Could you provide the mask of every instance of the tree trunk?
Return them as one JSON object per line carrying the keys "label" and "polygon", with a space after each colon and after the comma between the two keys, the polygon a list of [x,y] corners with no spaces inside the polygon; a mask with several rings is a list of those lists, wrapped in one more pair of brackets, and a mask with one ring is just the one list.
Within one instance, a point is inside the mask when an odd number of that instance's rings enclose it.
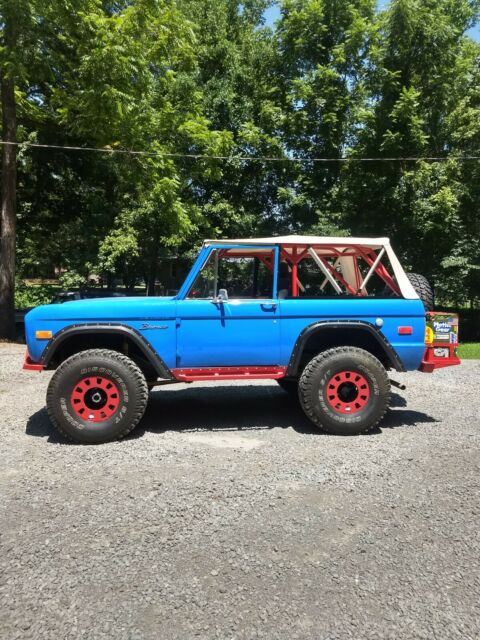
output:
{"label": "tree trunk", "polygon": [[154,296],[155,294],[156,271],[150,273],[147,282],[147,288],[146,295],[149,296]]}
{"label": "tree trunk", "polygon": [[[8,338],[13,339],[15,335],[15,307],[14,303],[15,275],[16,216],[16,146],[12,144],[4,144],[2,148],[1,210],[0,217],[0,338]],[[16,142],[17,125],[16,120],[16,106],[13,80],[2,77],[0,83],[2,111],[2,139],[6,142]]]}

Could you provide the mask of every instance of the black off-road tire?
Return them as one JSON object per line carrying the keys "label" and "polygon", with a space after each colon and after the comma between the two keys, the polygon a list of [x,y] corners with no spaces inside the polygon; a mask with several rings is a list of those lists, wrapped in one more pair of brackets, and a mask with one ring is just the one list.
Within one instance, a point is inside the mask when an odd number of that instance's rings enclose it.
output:
{"label": "black off-road tire", "polygon": [[426,277],[420,274],[412,273],[407,273],[407,277],[424,305],[426,311],[434,311],[434,292],[432,287]]}
{"label": "black off-road tire", "polygon": [[282,389],[291,396],[297,399],[298,397],[298,380],[294,379],[287,379],[283,378],[276,381]]}
{"label": "black off-road tire", "polygon": [[[336,347],[320,353],[309,362],[303,371],[299,381],[299,397],[302,408],[309,419],[321,430],[337,435],[355,435],[371,431],[382,419],[388,407],[390,398],[390,383],[387,372],[379,360],[369,352],[356,347]],[[348,375],[354,374],[351,382],[347,382],[349,397],[356,397],[360,400],[360,394],[365,393],[362,397],[366,400],[348,402],[353,414],[343,413],[333,407],[329,387],[337,378]],[[361,380],[362,387],[369,387],[363,392],[354,383],[356,378]],[[356,408],[356,404],[360,405],[366,403],[362,408]],[[344,392],[339,385],[339,392]]]}
{"label": "black off-road tire", "polygon": [[[91,444],[105,442],[121,438],[133,430],[143,416],[148,400],[148,388],[144,375],[137,365],[128,357],[115,351],[104,349],[93,349],[80,352],[65,360],[53,375],[48,388],[46,402],[48,414],[52,423],[63,436],[72,441]],[[107,417],[99,422],[93,422],[80,416],[73,406],[74,400],[72,394],[79,395],[81,388],[86,388],[84,380],[93,378],[99,380],[113,397]],[[90,397],[85,402],[92,402]],[[94,386],[91,391],[96,391]]]}

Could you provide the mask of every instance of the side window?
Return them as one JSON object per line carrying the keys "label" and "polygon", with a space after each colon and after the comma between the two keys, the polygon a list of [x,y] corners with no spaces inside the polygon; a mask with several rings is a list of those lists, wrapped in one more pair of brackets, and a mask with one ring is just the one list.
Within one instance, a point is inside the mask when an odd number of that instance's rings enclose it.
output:
{"label": "side window", "polygon": [[[278,298],[307,298],[307,299],[357,296],[358,297],[373,297],[382,298],[399,296],[399,290],[384,249],[377,252],[367,247],[360,250],[356,246],[333,249],[319,247],[303,253],[294,265],[295,254],[289,256],[284,254],[279,266],[278,279]],[[294,272],[296,268],[296,287],[294,281]]]}
{"label": "side window", "polygon": [[398,293],[392,290],[384,280],[382,279],[377,271],[372,271],[369,276],[370,268],[364,261],[359,260],[359,271],[362,282],[368,275],[368,281],[366,285],[362,290],[362,295],[367,297],[384,298],[398,297]]}
{"label": "side window", "polygon": [[219,261],[218,270],[218,289],[226,289],[229,297],[235,299],[271,298],[273,293],[273,277],[267,266],[256,257],[251,256],[245,257],[227,256],[222,257]]}
{"label": "side window", "polygon": [[[339,295],[339,292],[325,274],[312,259],[308,258],[301,261],[298,266],[299,292],[299,297],[306,298],[331,297]],[[342,277],[341,265],[336,264],[334,267],[332,262],[332,268]],[[343,287],[339,283],[342,293],[344,293]]]}
{"label": "side window", "polygon": [[270,299],[273,294],[273,275],[272,266],[274,262],[274,252],[270,251],[256,254],[241,253],[237,250],[219,250],[212,251],[207,261],[200,272],[187,295],[187,299],[212,299],[220,289],[226,289],[229,299]]}
{"label": "side window", "polygon": [[[302,298],[311,299],[325,297],[332,297],[350,293],[345,288],[344,284],[339,281],[338,277],[343,278],[341,265],[332,261],[328,260],[328,263],[333,271],[337,276],[328,277],[324,270],[320,269],[317,263],[308,256],[299,261],[297,265],[297,295],[293,295],[293,280],[292,265],[285,260],[281,261],[279,266],[278,283],[278,294],[279,298]],[[327,264],[327,260],[324,257],[324,263]]]}

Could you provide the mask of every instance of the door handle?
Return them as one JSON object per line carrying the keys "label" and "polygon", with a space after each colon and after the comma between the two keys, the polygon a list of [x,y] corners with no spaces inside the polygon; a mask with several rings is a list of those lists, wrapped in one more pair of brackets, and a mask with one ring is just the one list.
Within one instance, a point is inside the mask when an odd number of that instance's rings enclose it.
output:
{"label": "door handle", "polygon": [[273,302],[274,303],[262,303],[261,306],[262,310],[267,311],[275,311],[277,307],[277,303]]}

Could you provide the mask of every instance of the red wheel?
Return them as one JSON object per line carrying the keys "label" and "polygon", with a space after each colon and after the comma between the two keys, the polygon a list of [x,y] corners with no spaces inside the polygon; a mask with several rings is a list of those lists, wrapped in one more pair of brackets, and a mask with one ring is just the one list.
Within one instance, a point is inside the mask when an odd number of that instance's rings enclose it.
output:
{"label": "red wheel", "polygon": [[117,412],[120,402],[120,393],[119,389],[115,383],[107,378],[100,376],[83,377],[75,386],[71,394],[71,402],[72,408],[76,415],[83,420],[96,423],[105,421],[111,418]]}
{"label": "red wheel", "polygon": [[75,354],[63,362],[51,378],[47,393],[47,410],[52,422],[63,435],[72,440],[84,443],[100,443],[123,437],[133,429],[142,417],[148,401],[148,387],[143,373],[133,361],[123,354],[105,349],[92,349]]}
{"label": "red wheel", "polygon": [[367,379],[362,375],[354,371],[341,371],[332,376],[328,382],[326,388],[326,396],[328,404],[338,413],[352,415],[364,409],[368,403],[370,396],[370,389]]}
{"label": "red wheel", "polygon": [[304,368],[299,381],[299,397],[301,405],[309,419],[319,428],[330,433],[341,435],[354,435],[372,430],[381,420],[387,408],[390,394],[390,383],[387,372],[380,361],[371,353],[356,347],[333,347],[317,355]]}

